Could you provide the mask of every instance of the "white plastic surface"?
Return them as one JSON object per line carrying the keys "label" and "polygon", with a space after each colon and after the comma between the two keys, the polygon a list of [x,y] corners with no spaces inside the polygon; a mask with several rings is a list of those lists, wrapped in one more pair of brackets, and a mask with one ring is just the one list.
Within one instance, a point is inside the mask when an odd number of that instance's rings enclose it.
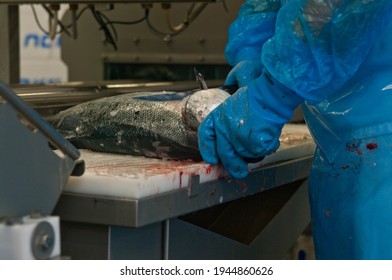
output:
{"label": "white plastic surface", "polygon": [[[87,150],[81,150],[81,158],[85,160],[86,164],[86,171],[84,175],[80,177],[70,177],[64,191],[68,192],[104,196],[139,199],[145,197],[151,196],[181,188],[187,188],[190,177],[194,175],[199,175],[201,183],[221,178],[228,175],[221,165],[213,166],[203,162],[163,160],[123,155],[98,153]],[[315,149],[315,145],[305,125],[286,125],[282,136],[281,146],[277,152],[265,158],[262,162],[250,165],[251,169],[276,162],[312,155]],[[291,138],[286,141],[283,137],[287,137]],[[293,142],[293,134],[295,138]]]}

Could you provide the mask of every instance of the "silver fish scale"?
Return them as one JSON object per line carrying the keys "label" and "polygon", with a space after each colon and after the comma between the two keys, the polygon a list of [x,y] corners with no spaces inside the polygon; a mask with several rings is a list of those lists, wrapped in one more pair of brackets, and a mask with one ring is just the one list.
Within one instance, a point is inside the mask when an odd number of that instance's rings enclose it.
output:
{"label": "silver fish scale", "polygon": [[[185,127],[181,111],[186,98],[172,101],[149,101],[136,99],[143,95],[131,94],[104,98],[80,104],[59,113],[50,120],[58,131],[80,148],[86,148],[97,151],[130,154],[161,158],[167,158],[198,157],[197,146],[197,137]],[[187,155],[187,151],[196,155],[192,156]]]}
{"label": "silver fish scale", "polygon": [[124,103],[120,104],[119,103],[118,112],[114,111],[107,121],[110,123],[126,123],[134,125],[136,129],[143,130],[137,133],[143,133],[142,131],[153,131],[157,136],[156,140],[159,141],[160,137],[162,137],[183,143],[186,146],[191,145],[186,136],[186,129],[182,119],[181,109],[183,105],[183,101],[179,102],[172,101],[158,102],[149,102],[131,98],[131,102],[126,97],[118,99],[120,100],[124,99]]}

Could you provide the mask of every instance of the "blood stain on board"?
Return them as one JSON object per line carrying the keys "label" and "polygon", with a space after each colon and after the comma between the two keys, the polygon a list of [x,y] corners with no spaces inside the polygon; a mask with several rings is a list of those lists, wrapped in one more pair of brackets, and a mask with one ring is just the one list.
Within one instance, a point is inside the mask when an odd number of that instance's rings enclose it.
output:
{"label": "blood stain on board", "polygon": [[183,171],[180,171],[179,174],[179,186],[181,189],[182,185],[182,179]]}
{"label": "blood stain on board", "polygon": [[206,174],[210,174],[214,168],[214,166],[213,165],[209,165],[206,169]]}

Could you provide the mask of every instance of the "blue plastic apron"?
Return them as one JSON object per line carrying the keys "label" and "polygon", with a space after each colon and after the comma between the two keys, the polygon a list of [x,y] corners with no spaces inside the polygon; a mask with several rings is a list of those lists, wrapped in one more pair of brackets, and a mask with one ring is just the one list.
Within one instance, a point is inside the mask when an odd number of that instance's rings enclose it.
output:
{"label": "blue plastic apron", "polygon": [[392,25],[390,25],[375,44],[370,54],[354,77],[345,84],[343,88],[324,101],[312,106],[305,103],[303,107],[305,118],[318,146],[316,151],[309,181],[309,192],[311,207],[312,227],[317,259],[392,259]]}

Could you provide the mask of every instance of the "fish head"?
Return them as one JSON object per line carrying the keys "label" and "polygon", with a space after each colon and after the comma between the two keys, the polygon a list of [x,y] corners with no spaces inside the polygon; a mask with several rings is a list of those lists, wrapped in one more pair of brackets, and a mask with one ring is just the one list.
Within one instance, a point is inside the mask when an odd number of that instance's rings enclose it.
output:
{"label": "fish head", "polygon": [[196,131],[203,120],[217,107],[227,99],[230,95],[229,93],[221,89],[217,88],[210,88],[212,89],[199,90],[190,95],[187,99],[182,109],[182,115],[186,126],[192,130]]}

